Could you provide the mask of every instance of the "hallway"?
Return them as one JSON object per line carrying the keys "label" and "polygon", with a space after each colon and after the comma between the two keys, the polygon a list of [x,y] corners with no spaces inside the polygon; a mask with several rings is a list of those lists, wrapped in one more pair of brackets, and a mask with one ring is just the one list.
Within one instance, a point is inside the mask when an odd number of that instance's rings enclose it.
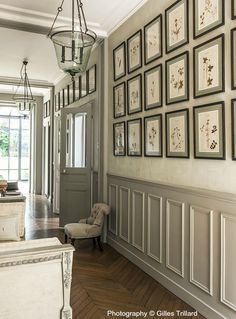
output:
{"label": "hallway", "polygon": [[[107,316],[107,311],[121,312],[148,312],[151,310],[159,310],[162,312],[155,318],[168,318],[167,311],[176,313],[173,318],[177,318],[177,310],[184,311],[193,312],[193,309],[166,289],[121,255],[108,245],[104,245],[104,252],[100,253],[99,249],[94,249],[91,241],[76,242],[76,250],[74,254],[72,287],[71,296],[71,303],[74,319],[92,319],[115,318],[115,316]],[[26,240],[47,237],[57,237],[64,243],[64,234],[63,230],[59,228],[59,217],[51,212],[50,205],[44,196],[39,196],[29,195],[27,200],[26,217]],[[181,316],[181,318],[194,318],[203,319],[200,313],[197,317],[191,316]],[[153,318],[151,315],[145,318]]]}

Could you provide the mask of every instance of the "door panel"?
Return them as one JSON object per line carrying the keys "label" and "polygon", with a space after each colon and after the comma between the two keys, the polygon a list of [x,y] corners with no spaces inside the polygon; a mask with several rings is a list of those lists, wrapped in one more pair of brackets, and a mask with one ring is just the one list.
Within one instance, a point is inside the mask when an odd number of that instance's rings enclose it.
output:
{"label": "door panel", "polygon": [[60,226],[63,226],[68,223],[78,222],[82,218],[89,217],[91,206],[91,174],[92,126],[92,108],[91,104],[86,104],[85,106],[77,108],[70,108],[62,109],[61,118],[61,144],[60,161],[61,165],[60,172]]}

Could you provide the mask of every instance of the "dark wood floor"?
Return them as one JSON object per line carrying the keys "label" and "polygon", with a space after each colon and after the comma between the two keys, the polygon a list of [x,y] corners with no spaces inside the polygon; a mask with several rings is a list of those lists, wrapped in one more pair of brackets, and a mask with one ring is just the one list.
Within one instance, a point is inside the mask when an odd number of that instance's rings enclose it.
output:
{"label": "dark wood floor", "polygon": [[[72,290],[71,293],[71,303],[73,310],[73,319],[93,319],[116,318],[126,318],[124,317],[108,316],[106,311],[123,312],[137,312],[141,311],[146,312],[159,310],[163,311],[175,312],[174,318],[179,318],[176,313],[176,310],[186,311],[194,311],[192,308],[170,292],[108,245],[104,245],[104,252],[94,249],[91,240],[76,242],[76,250],[74,254]],[[64,243],[64,235],[63,230],[58,227],[59,223],[58,216],[52,213],[49,205],[44,196],[32,196],[27,199],[26,222],[26,239],[32,239],[48,237],[57,237]],[[159,316],[153,316],[147,315],[146,318],[171,318],[164,313]],[[198,316],[192,318],[205,319],[199,313]],[[183,315],[181,318],[191,318]],[[128,318],[135,318],[135,316],[131,316]],[[137,318],[145,318],[143,316]]]}

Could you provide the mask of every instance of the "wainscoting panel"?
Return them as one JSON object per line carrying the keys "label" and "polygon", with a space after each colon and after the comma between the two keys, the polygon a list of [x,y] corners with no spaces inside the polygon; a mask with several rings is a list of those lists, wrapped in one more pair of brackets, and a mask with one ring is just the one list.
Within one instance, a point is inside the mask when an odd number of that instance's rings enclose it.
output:
{"label": "wainscoting panel", "polygon": [[130,242],[130,189],[125,187],[120,187],[119,192],[119,216],[120,218],[119,237],[128,242]]}
{"label": "wainscoting panel", "polygon": [[235,247],[236,239],[236,195],[217,192],[194,188],[152,182],[113,175],[108,175],[108,201],[112,208],[107,240],[109,244],[164,286],[193,307],[208,319],[231,319],[236,318],[236,251]]}
{"label": "wainscoting panel", "polygon": [[144,193],[139,191],[134,190],[132,193],[132,245],[136,248],[143,252],[144,252],[144,222],[145,224],[144,217]]}
{"label": "wainscoting panel", "polygon": [[173,271],[184,278],[184,203],[178,202],[173,200],[167,199],[166,212],[166,266]]}
{"label": "wainscoting panel", "polygon": [[222,214],[221,217],[221,267],[222,271],[221,290],[221,301],[229,307],[236,311],[236,274],[235,276],[236,268],[236,217],[232,215],[226,214]]}
{"label": "wainscoting panel", "polygon": [[162,198],[154,195],[148,194],[148,206],[147,213],[148,211],[147,238],[147,255],[156,260],[160,263],[162,263],[162,208]]}
{"label": "wainscoting panel", "polygon": [[190,282],[194,284],[201,289],[211,295],[213,295],[213,234],[213,211],[201,207],[191,206],[190,209]]}
{"label": "wainscoting panel", "polygon": [[109,216],[109,231],[114,234],[117,235],[118,233],[118,195],[118,186],[113,184],[112,184],[110,185],[109,186],[109,201],[108,199],[109,204],[111,207],[111,212]]}

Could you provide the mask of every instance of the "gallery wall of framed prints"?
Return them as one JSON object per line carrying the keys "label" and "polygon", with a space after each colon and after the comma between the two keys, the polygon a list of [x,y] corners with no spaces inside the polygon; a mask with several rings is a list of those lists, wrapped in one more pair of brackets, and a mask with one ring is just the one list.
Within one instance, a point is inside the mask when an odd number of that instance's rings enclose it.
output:
{"label": "gallery wall of framed prints", "polygon": [[[223,160],[229,158],[228,144],[232,143],[232,159],[236,160],[236,92],[234,97],[234,90],[236,90],[236,0],[178,0],[168,1],[165,9],[159,10],[158,6],[153,9],[153,14],[144,21],[142,25],[137,23],[136,30],[127,31],[126,38],[114,43],[112,50],[113,72],[112,96],[113,101],[111,106],[113,131],[113,156],[144,156],[156,158],[173,158],[177,160],[185,159],[200,160]],[[225,128],[225,120],[231,117],[231,138]],[[229,20],[225,25],[226,15],[231,13]],[[121,143],[123,152],[118,150]],[[226,67],[230,60],[230,68]]]}

